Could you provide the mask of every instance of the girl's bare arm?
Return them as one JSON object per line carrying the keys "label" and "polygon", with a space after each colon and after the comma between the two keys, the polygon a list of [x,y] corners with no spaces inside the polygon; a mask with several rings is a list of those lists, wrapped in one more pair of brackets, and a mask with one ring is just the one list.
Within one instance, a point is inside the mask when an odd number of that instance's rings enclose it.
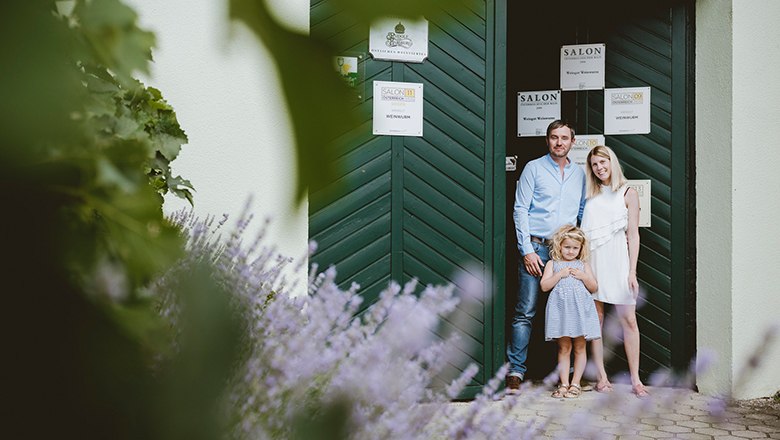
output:
{"label": "girl's bare arm", "polygon": [[598,289],[598,283],[595,277],[589,264],[584,262],[584,274],[581,279],[583,282],[587,290],[592,293],[596,292]]}
{"label": "girl's bare arm", "polygon": [[549,261],[545,266],[543,274],[540,282],[540,286],[542,291],[547,292],[553,289],[563,275],[565,269],[560,270],[558,273],[553,273],[553,261]]}

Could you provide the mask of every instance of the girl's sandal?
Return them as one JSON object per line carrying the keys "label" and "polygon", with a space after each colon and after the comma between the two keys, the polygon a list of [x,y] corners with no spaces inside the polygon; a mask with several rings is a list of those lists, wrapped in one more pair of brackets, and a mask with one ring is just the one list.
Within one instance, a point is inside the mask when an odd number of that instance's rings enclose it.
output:
{"label": "girl's sandal", "polygon": [[551,394],[551,397],[556,398],[563,398],[568,391],[569,387],[565,385],[559,385],[557,389]]}
{"label": "girl's sandal", "polygon": [[564,395],[565,398],[576,398],[580,397],[582,391],[580,386],[575,384],[571,384],[568,388]]}

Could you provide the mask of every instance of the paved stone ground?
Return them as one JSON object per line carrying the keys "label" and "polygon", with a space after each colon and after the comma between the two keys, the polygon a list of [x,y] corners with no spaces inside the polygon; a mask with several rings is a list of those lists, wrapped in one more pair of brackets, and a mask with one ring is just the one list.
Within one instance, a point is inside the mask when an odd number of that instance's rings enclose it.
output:
{"label": "paved stone ground", "polygon": [[[712,398],[687,390],[664,388],[650,388],[651,398],[637,399],[630,391],[630,386],[616,384],[613,393],[586,392],[576,399],[552,399],[548,390],[541,387],[526,391],[518,398],[507,423],[515,422],[526,426],[530,438],[548,438],[567,439],[571,438],[614,439],[654,439],[671,438],[694,439],[748,439],[765,438],[780,439],[780,405],[775,399],[759,399],[728,404],[721,400]],[[514,397],[506,397],[501,404]]]}

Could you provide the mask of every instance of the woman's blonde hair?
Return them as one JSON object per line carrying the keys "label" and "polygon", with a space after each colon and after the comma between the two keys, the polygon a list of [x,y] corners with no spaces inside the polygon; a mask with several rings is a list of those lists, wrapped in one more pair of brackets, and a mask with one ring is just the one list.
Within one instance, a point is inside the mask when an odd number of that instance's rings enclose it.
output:
{"label": "woman's blonde hair", "polygon": [[587,199],[592,198],[600,193],[601,180],[594,174],[591,164],[591,158],[594,156],[602,157],[608,159],[611,163],[610,187],[612,191],[616,191],[628,182],[626,179],[619,161],[616,155],[612,149],[603,145],[598,145],[589,152],[587,158]]}
{"label": "woman's blonde hair", "polygon": [[589,248],[587,245],[587,239],[583,231],[579,228],[573,225],[564,225],[556,231],[552,239],[552,243],[550,247],[550,257],[554,260],[563,260],[561,251],[562,243],[565,239],[571,239],[580,243],[581,247],[578,259],[586,262],[589,258]]}

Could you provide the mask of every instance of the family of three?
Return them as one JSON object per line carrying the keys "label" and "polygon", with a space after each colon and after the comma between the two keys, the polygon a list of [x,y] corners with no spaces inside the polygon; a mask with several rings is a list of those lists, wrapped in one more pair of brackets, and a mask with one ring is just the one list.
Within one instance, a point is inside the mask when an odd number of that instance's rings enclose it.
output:
{"label": "family of three", "polygon": [[[527,163],[518,180],[513,213],[519,250],[522,256],[518,270],[519,288],[507,353],[510,367],[506,380],[508,394],[517,393],[524,378],[532,324],[539,292],[549,292],[545,320],[545,340],[557,340],[560,383],[552,397],[577,398],[581,392],[580,382],[587,363],[586,341],[591,341],[591,352],[597,373],[596,392],[611,392],[612,386],[605,371],[601,330],[604,320],[604,303],[613,304],[620,322],[633,392],[638,398],[649,395],[639,377],[640,340],[635,311],[638,288],[636,272],[639,249],[639,201],[637,191],[629,188],[615,153],[607,146],[595,146],[587,156],[587,172],[569,159],[568,155],[575,140],[575,130],[565,122],[558,120],[548,126],[545,138],[550,153]],[[572,373],[570,363],[572,351],[574,360]]]}

